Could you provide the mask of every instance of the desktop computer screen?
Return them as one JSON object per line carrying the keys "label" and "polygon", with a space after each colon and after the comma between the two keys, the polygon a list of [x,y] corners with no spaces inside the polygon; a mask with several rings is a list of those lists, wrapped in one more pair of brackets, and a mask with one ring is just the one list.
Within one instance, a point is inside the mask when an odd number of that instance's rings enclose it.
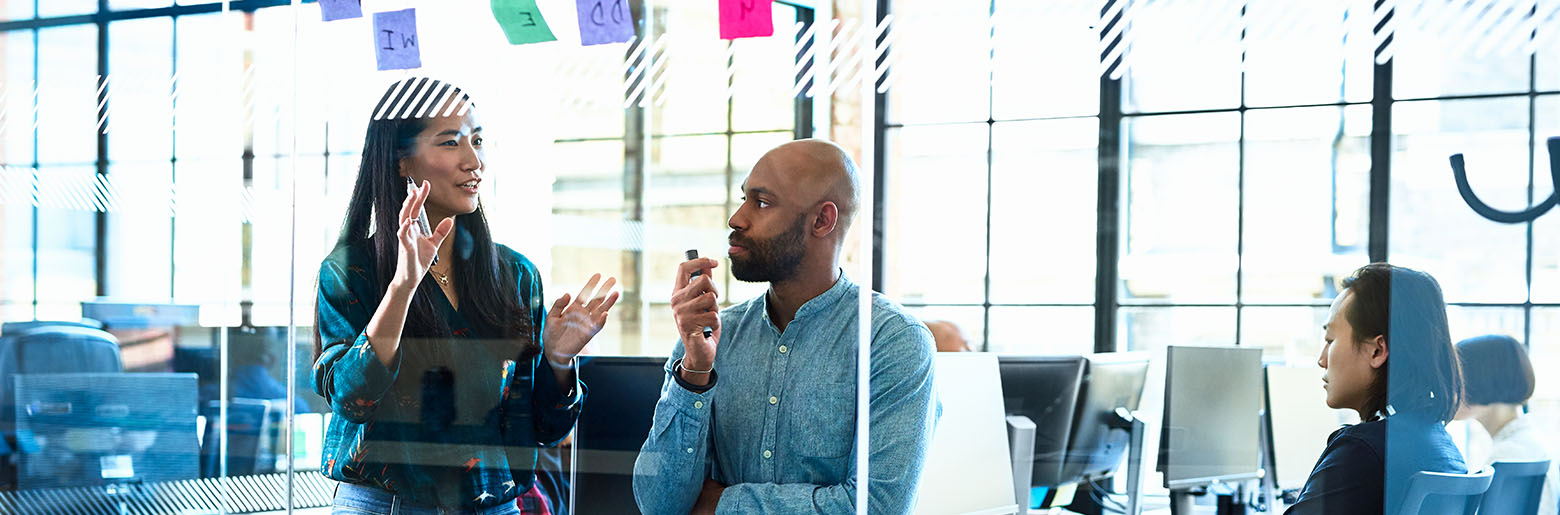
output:
{"label": "desktop computer screen", "polygon": [[1034,451],[1031,482],[1032,486],[1054,486],[1068,481],[1062,474],[1069,447],[1069,438],[1078,401],[1079,388],[1084,376],[1087,361],[1081,356],[998,356],[1004,409],[1007,415],[1018,415],[1027,417],[1035,424]]}
{"label": "desktop computer screen", "polygon": [[1149,366],[1149,356],[1145,353],[1104,353],[1089,356],[1070,435],[1065,465],[1062,470],[1062,481],[1092,480],[1110,476],[1122,461],[1128,449],[1130,433],[1116,413],[1117,408],[1124,408],[1131,413],[1138,409]]}
{"label": "desktop computer screen", "polygon": [[1159,470],[1164,473],[1165,488],[1184,489],[1214,483],[1259,478],[1262,474],[1259,436],[1263,385],[1261,348],[1169,346],[1167,350],[1165,396],[1160,443]]}
{"label": "desktop computer screen", "polygon": [[591,356],[582,358],[579,370],[579,379],[587,385],[587,398],[577,422],[574,444],[577,453],[575,487],[575,513],[639,513],[632,489],[632,475],[635,460],[651,428],[653,415],[665,374],[666,357]]}
{"label": "desktop computer screen", "polygon": [[38,452],[19,455],[18,485],[24,489],[75,487],[127,482],[143,482],[191,479],[198,477],[196,378],[194,374],[162,373],[99,373],[87,374],[14,375],[17,426],[20,431],[31,431],[39,446]]}
{"label": "desktop computer screen", "polygon": [[1323,370],[1315,366],[1291,367],[1271,365],[1265,368],[1265,399],[1269,457],[1272,462],[1272,479],[1280,491],[1298,490],[1302,488],[1325,448],[1330,435],[1349,420],[1352,411],[1332,409],[1326,405],[1326,393],[1322,386]]}

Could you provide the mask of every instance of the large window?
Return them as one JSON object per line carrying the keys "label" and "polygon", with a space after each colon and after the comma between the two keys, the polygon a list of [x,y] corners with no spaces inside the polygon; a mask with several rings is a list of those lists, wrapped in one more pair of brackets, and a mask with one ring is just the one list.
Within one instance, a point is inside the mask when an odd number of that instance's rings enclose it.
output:
{"label": "large window", "polygon": [[[1104,20],[1096,3],[987,1],[950,5],[904,0],[889,3],[902,32],[885,122],[882,179],[888,186],[881,256],[884,292],[929,318],[956,321],[979,350],[1023,354],[1148,351],[1162,358],[1165,345],[1237,345],[1262,347],[1266,361],[1314,367],[1329,306],[1346,274],[1374,259],[1417,268],[1436,276],[1444,290],[1454,340],[1495,332],[1524,340],[1538,369],[1557,359],[1551,321],[1560,264],[1546,229],[1554,214],[1529,224],[1502,225],[1479,217],[1458,197],[1446,156],[1466,153],[1474,189],[1485,201],[1510,211],[1542,200],[1551,190],[1544,139],[1559,128],[1555,55],[1538,49],[1553,37],[1552,5],[1470,11],[1457,2],[1421,2],[1397,7],[1394,43],[1379,50],[1372,2],[1107,2],[1120,17]],[[1542,380],[1529,409],[1551,425],[1560,420],[1560,392]],[[1156,366],[1144,395],[1145,417],[1156,422],[1163,378]],[[1447,27],[1474,24],[1483,24],[1448,38]],[[949,35],[930,43],[917,29]]]}
{"label": "large window", "polygon": [[999,1],[959,3],[896,2],[896,58],[883,133],[884,237],[880,250],[884,292],[924,318],[954,321],[974,349],[995,351],[1085,353],[1093,349],[1094,290],[1099,91],[1093,49],[1097,37],[1090,28],[1091,10],[1080,4]]}
{"label": "large window", "polygon": [[[665,271],[675,269],[687,249],[699,249],[704,256],[717,255],[726,246],[727,220],[741,198],[740,184],[763,152],[788,140],[813,135],[813,127],[800,115],[815,108],[813,99],[791,92],[797,45],[814,19],[812,11],[778,3],[773,6],[775,37],[711,43],[710,36],[719,30],[715,11],[657,2],[648,14],[652,32],[634,42],[629,53],[635,66],[624,76],[624,55],[582,48],[574,74],[564,76],[564,87],[581,86],[567,98],[562,116],[577,122],[563,125],[551,150],[565,166],[552,184],[552,279],[565,288],[598,272],[618,276],[624,295],[604,332],[593,341],[590,352],[600,354],[667,355],[677,339],[668,301],[673,285]],[[724,305],[737,303],[762,293],[764,285],[735,281],[726,266],[715,270]]]}

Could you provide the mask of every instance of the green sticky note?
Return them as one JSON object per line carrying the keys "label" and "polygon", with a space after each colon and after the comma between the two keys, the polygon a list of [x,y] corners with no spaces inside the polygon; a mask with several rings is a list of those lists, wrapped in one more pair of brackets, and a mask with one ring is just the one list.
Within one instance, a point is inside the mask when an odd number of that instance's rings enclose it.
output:
{"label": "green sticky note", "polygon": [[545,21],[535,0],[491,0],[491,7],[497,21],[503,30],[510,44],[517,45],[557,40]]}

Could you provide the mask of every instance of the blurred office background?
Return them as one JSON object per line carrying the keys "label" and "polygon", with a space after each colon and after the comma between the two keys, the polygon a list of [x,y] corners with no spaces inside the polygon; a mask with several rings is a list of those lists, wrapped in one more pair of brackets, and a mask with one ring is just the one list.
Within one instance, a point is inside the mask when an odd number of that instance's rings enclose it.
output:
{"label": "blurred office background", "polygon": [[[169,374],[128,386],[194,398],[199,423],[140,428],[163,432],[198,426],[195,465],[152,480],[317,470],[325,403],[308,388],[316,270],[335,239],[355,175],[365,125],[385,83],[422,74],[461,83],[476,97],[489,143],[482,195],[497,240],[529,256],[544,272],[549,301],[598,271],[618,277],[624,296],[589,354],[665,357],[676,340],[668,307],[673,270],[687,247],[718,254],[747,172],[766,149],[798,137],[832,138],[854,153],[876,184],[870,235],[858,227],[846,253],[846,272],[924,318],[955,322],[975,351],[1018,356],[1143,351],[1153,357],[1140,411],[1156,441],[1167,345],[1231,345],[1260,348],[1264,362],[1314,368],[1329,307],[1343,276],[1373,260],[1429,271],[1444,288],[1453,340],[1495,332],[1519,339],[1540,371],[1560,364],[1560,244],[1554,215],[1502,225],[1476,215],[1456,193],[1446,156],[1466,153],[1473,188],[1486,202],[1509,211],[1542,201],[1552,190],[1544,139],[1560,131],[1560,1],[1400,3],[1386,44],[1375,2],[1353,0],[1171,1],[775,1],[773,37],[721,41],[714,2],[630,1],[640,31],[630,43],[580,47],[569,2],[541,0],[559,42],[509,46],[484,2],[375,1],[364,12],[416,7],[424,67],[409,71],[374,71],[369,18],[322,23],[316,4],[271,0],[2,0],[0,16],[0,316],[10,348],[24,348],[31,321],[65,321],[104,333],[37,333],[83,341],[67,359],[13,358],[7,374],[50,372]],[[1560,427],[1560,385],[1541,376],[1528,410],[1542,427]],[[736,282],[723,267],[715,271],[727,304],[760,295],[764,286]],[[1460,445],[1476,447],[1489,438],[1475,424],[1453,423]]]}

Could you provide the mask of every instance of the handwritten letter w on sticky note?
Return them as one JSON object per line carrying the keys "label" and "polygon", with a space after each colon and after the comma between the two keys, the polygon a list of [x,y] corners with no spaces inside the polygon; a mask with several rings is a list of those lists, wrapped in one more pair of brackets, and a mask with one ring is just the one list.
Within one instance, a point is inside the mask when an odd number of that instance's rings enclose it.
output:
{"label": "handwritten letter w on sticky note", "polygon": [[374,42],[377,56],[378,70],[413,69],[421,66],[414,8],[405,10],[374,13]]}
{"label": "handwritten letter w on sticky note", "polygon": [[511,45],[516,45],[557,40],[543,18],[535,0],[491,0],[491,7],[496,20],[497,20]]}
{"label": "handwritten letter w on sticky note", "polygon": [[633,20],[625,0],[576,0],[582,46],[631,41],[635,34]]}
{"label": "handwritten letter w on sticky note", "polygon": [[772,5],[770,0],[720,0],[719,7],[720,29],[720,38],[725,39],[732,39],[750,37],[767,37],[773,35]]}
{"label": "handwritten letter w on sticky note", "polygon": [[361,6],[359,0],[319,0],[319,4],[321,8],[323,21],[329,22],[342,19],[359,18],[362,16]]}

